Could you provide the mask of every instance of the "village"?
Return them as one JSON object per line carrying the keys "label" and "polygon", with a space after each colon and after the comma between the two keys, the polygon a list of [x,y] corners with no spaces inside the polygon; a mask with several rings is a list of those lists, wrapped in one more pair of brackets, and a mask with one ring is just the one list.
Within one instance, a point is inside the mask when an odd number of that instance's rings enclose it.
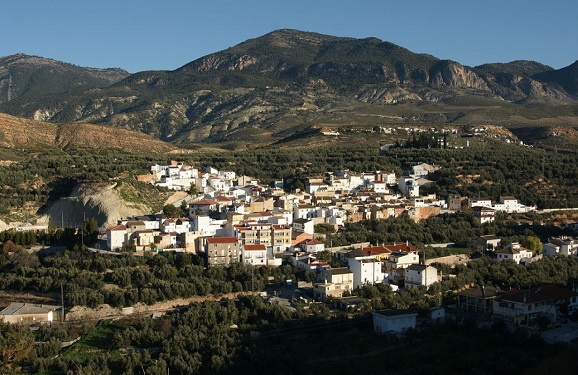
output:
{"label": "village", "polygon": [[[432,195],[420,196],[420,187],[429,184],[428,174],[440,167],[423,163],[415,165],[401,177],[392,172],[353,173],[348,171],[329,173],[324,177],[307,179],[304,191],[285,193],[282,181],[276,181],[273,187],[260,185],[258,181],[245,176],[238,176],[232,171],[220,171],[210,167],[203,171],[177,162],[151,166],[152,182],[167,189],[193,191],[192,200],[180,202],[189,214],[185,217],[173,218],[156,215],[126,219],[107,231],[107,249],[111,251],[131,250],[138,252],[180,251],[200,254],[206,261],[206,267],[221,267],[240,262],[251,267],[267,266],[272,267],[289,264],[298,269],[319,274],[309,293],[312,301],[333,302],[335,306],[354,308],[361,300],[351,294],[365,285],[385,284],[393,290],[428,287],[448,277],[430,265],[437,262],[454,266],[472,261],[468,254],[428,259],[420,258],[420,250],[407,243],[378,244],[362,243],[339,247],[326,246],[323,235],[315,231],[318,225],[329,226],[337,230],[346,223],[406,215],[416,222],[443,213],[470,209],[476,222],[480,225],[493,221],[497,212],[524,213],[536,210],[518,202],[515,197],[503,197],[497,202],[484,198],[464,198],[454,195],[445,200]],[[558,319],[556,313],[562,305],[571,310],[578,308],[577,293],[557,286],[549,286],[535,290],[532,301],[520,300],[518,291],[501,291],[493,289],[469,289],[459,294],[457,310],[465,314],[475,313],[510,322],[535,325],[537,317],[546,312],[554,322]],[[475,245],[482,253],[496,262],[511,260],[520,265],[538,261],[544,256],[578,256],[578,238],[570,237],[550,238],[539,254],[516,243],[502,244],[500,238],[492,235],[479,237]],[[386,322],[386,329],[376,323],[376,331],[402,331],[415,325],[414,312],[399,311],[376,318],[376,322]],[[436,309],[438,319],[445,314]]]}
{"label": "village", "polygon": [[[405,215],[417,222],[444,213],[471,210],[477,225],[493,221],[497,213],[526,213],[536,209],[520,204],[515,197],[503,197],[497,202],[483,198],[467,198],[454,195],[441,199],[434,195],[420,196],[420,187],[429,184],[428,174],[440,167],[423,163],[415,165],[401,177],[392,172],[355,173],[342,171],[317,178],[308,178],[304,191],[285,192],[282,181],[276,181],[273,186],[265,186],[248,176],[238,176],[232,171],[220,171],[210,167],[202,170],[180,163],[172,162],[168,165],[152,165],[150,182],[166,189],[188,191],[190,196],[172,205],[180,215],[154,214],[123,219],[106,231],[106,249],[99,252],[114,254],[130,251],[136,255],[170,252],[193,253],[203,258],[207,269],[242,264],[249,267],[279,267],[286,263],[298,270],[317,275],[313,282],[285,280],[284,288],[298,288],[299,294],[291,292],[283,298],[281,289],[272,298],[292,309],[296,298],[305,303],[325,303],[338,310],[354,312],[365,302],[355,292],[368,285],[385,285],[393,291],[426,288],[451,277],[431,265],[437,263],[453,267],[477,260],[465,253],[426,260],[422,251],[409,243],[373,244],[367,242],[334,247],[326,243],[324,234],[315,231],[319,226],[337,231],[345,224]],[[498,321],[535,328],[543,317],[556,323],[578,309],[578,292],[555,285],[543,285],[530,290],[502,290],[492,287],[470,287],[457,292],[457,305],[433,307],[425,318],[434,321],[443,321],[447,315],[462,320],[473,316],[479,323]],[[540,252],[525,248],[519,243],[501,243],[501,238],[491,235],[478,237],[475,245],[482,255],[494,262],[512,261],[524,265],[539,261],[544,257],[568,256],[576,257],[578,253],[578,237],[553,237],[543,244]],[[0,312],[5,323],[35,323],[62,319],[61,306],[24,303],[13,303]],[[373,311],[374,330],[378,333],[402,333],[417,326],[420,318],[415,310],[396,309],[385,311]],[[122,314],[130,314],[132,310],[123,309]],[[445,246],[449,244],[429,244],[433,246]]]}

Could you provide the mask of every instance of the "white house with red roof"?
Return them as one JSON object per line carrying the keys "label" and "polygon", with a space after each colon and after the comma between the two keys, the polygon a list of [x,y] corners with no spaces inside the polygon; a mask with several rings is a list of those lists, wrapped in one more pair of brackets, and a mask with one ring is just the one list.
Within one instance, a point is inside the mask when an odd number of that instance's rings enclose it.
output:
{"label": "white house with red roof", "polygon": [[325,245],[323,242],[313,239],[307,239],[301,243],[300,246],[302,250],[308,253],[317,253],[325,250]]}
{"label": "white house with red roof", "polygon": [[247,265],[256,266],[263,266],[267,265],[267,247],[263,244],[247,244],[242,247],[242,262]]}
{"label": "white house with red roof", "polygon": [[127,232],[127,228],[121,224],[107,230],[107,248],[112,251],[117,251],[121,249],[125,244],[125,240]]}
{"label": "white house with red roof", "polygon": [[377,193],[385,193],[389,192],[389,190],[385,182],[380,180],[378,180],[373,182],[372,183],[371,188]]}

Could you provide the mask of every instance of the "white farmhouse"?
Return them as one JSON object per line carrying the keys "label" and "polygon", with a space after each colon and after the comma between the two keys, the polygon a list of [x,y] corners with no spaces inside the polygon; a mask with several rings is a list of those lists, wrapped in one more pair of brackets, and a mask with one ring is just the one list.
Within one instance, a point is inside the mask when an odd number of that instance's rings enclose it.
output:
{"label": "white farmhouse", "polygon": [[504,261],[509,259],[513,261],[518,264],[525,262],[531,259],[533,255],[532,251],[528,249],[524,248],[518,243],[512,243],[504,248],[496,251],[496,256],[497,261]]}
{"label": "white farmhouse", "polygon": [[415,329],[417,317],[418,314],[407,310],[385,310],[387,311],[373,312],[373,323],[374,331],[379,334],[392,333],[402,333],[409,329]]}
{"label": "white farmhouse", "polygon": [[107,230],[107,249],[112,251],[116,251],[122,248],[125,244],[125,237],[127,233],[127,228],[123,225],[118,225],[114,227]]}

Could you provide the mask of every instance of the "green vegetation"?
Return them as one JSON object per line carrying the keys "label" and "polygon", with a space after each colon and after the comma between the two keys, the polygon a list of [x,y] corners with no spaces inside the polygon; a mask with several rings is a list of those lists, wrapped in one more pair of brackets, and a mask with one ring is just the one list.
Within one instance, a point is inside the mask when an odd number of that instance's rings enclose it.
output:
{"label": "green vegetation", "polygon": [[171,299],[223,294],[237,292],[263,289],[270,277],[277,283],[281,283],[286,279],[296,279],[294,270],[288,266],[277,268],[261,268],[253,272],[240,263],[226,269],[216,268],[204,269],[205,260],[193,254],[165,252],[159,255],[147,253],[143,256],[135,256],[131,253],[125,253],[117,257],[105,257],[101,255],[80,250],[80,238],[76,235],[68,237],[76,240],[69,239],[67,248],[74,249],[51,255],[31,254],[8,241],[3,245],[3,251],[0,255],[0,289],[7,290],[45,292],[59,292],[61,285],[65,286],[65,302],[68,307],[81,305],[95,307],[104,302],[114,307],[130,306],[140,302],[148,304]]}
{"label": "green vegetation", "polygon": [[[103,69],[85,68],[49,59],[21,54],[17,54],[0,58],[0,66],[5,74],[11,78],[11,98],[33,98],[49,94],[69,92],[80,89],[84,90],[99,87],[105,87],[127,76],[129,72],[119,69]],[[0,104],[8,99],[6,93],[2,92],[0,98]]]}
{"label": "green vegetation", "polygon": [[[473,371],[480,374],[513,373],[543,367],[542,362],[556,353],[563,356],[556,361],[557,368],[565,368],[573,363],[567,355],[574,347],[551,346],[522,330],[509,330],[501,323],[496,323],[490,328],[477,329],[474,324],[457,325],[450,320],[444,325],[423,324],[418,331],[409,331],[405,337],[373,335],[369,311],[387,308],[408,308],[422,312],[444,300],[450,303],[455,297],[454,290],[473,284],[523,288],[547,281],[566,285],[569,279],[578,277],[578,261],[574,258],[546,258],[527,267],[510,262],[492,263],[485,260],[474,261],[452,271],[456,276],[449,281],[434,284],[425,296],[425,289],[403,290],[395,293],[386,285],[365,286],[355,294],[370,301],[360,305],[355,318],[345,318],[345,313],[330,314],[326,304],[297,305],[294,311],[275,303],[269,303],[259,296],[239,295],[237,299],[218,302],[191,303],[188,307],[156,319],[134,317],[113,321],[104,321],[93,327],[89,322],[79,326],[69,324],[44,327],[35,333],[37,342],[32,355],[27,344],[28,355],[18,358],[21,364],[31,363],[39,372],[62,373],[97,373],[113,374],[145,372],[155,374],[175,373],[179,374],[280,373],[303,374],[303,366],[315,366],[315,373],[329,374],[356,371],[369,374],[393,371],[401,373],[443,372],[454,373]],[[60,342],[82,334],[83,338],[56,358]],[[383,355],[399,352],[395,361],[383,363]],[[480,356],[500,359],[480,361]]]}
{"label": "green vegetation", "polygon": [[[537,244],[540,238],[546,239],[551,236],[572,235],[571,231],[557,226],[550,222],[544,225],[533,225],[529,223],[523,223],[501,215],[493,222],[481,226],[474,223],[471,213],[466,212],[454,214],[446,214],[429,218],[419,223],[406,216],[381,220],[368,220],[357,223],[346,223],[344,228],[335,234],[327,234],[326,242],[330,242],[335,246],[341,246],[361,242],[369,242],[373,244],[402,243],[409,241],[412,245],[420,247],[430,244],[441,243],[455,243],[459,246],[471,246],[475,239],[483,235],[491,234],[500,237],[503,243],[519,242],[530,246],[529,248],[538,252]],[[435,256],[451,255],[451,248],[435,248]],[[475,251],[471,247],[468,252]]]}

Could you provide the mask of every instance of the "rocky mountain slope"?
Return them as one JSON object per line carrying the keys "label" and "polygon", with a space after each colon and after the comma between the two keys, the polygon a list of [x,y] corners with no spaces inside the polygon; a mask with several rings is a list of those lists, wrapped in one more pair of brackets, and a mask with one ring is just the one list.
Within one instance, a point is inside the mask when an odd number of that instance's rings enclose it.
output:
{"label": "rocky mountain slope", "polygon": [[[402,47],[374,38],[358,39],[337,37],[291,30],[279,30],[193,61],[174,71],[143,72],[132,75],[109,87],[85,90],[80,94],[17,99],[3,105],[0,110],[25,117],[54,122],[87,122],[107,124],[147,133],[164,140],[183,145],[201,142],[254,143],[269,143],[294,134],[311,125],[324,124],[340,125],[402,123],[436,124],[451,122],[458,124],[491,123],[508,126],[523,126],[529,121],[544,119],[556,126],[567,126],[564,117],[567,112],[573,113],[578,91],[575,64],[559,70],[534,62],[516,61],[506,64],[488,64],[477,67],[467,67],[453,61],[441,60],[430,55],[414,53]],[[550,109],[543,113],[535,107]],[[560,115],[557,108],[563,108],[564,116]]]}
{"label": "rocky mountain slope", "polygon": [[0,104],[18,98],[30,98],[42,95],[69,92],[74,90],[95,88],[108,86],[128,76],[128,72],[118,68],[102,69],[81,67],[51,59],[21,54],[17,54],[0,58]]}

